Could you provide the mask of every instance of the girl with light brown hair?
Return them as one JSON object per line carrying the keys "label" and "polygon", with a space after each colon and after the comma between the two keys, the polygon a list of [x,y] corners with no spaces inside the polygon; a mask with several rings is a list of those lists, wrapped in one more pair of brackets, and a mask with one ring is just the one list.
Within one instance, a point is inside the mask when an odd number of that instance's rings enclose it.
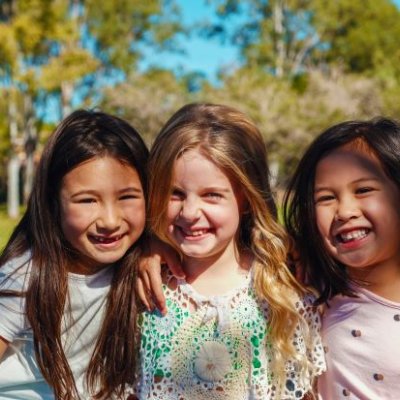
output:
{"label": "girl with light brown hair", "polygon": [[[164,126],[155,141],[150,154],[149,173],[149,222],[154,234],[180,254],[185,279],[175,279],[168,270],[163,273],[163,286],[169,313],[165,316],[158,312],[144,312],[141,318],[141,355],[139,377],[136,394],[141,399],[159,398],[166,399],[289,399],[302,398],[312,391],[313,380],[325,369],[323,353],[319,335],[319,315],[313,305],[314,297],[294,279],[286,264],[288,239],[277,221],[276,210],[270,187],[266,148],[259,130],[242,112],[226,106],[209,104],[189,104],[177,111]],[[146,282],[149,275],[144,274]]]}

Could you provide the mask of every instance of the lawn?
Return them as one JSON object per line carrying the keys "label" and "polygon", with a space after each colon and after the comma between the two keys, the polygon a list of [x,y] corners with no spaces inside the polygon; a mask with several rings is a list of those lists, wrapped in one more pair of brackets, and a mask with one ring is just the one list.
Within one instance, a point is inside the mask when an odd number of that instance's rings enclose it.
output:
{"label": "lawn", "polygon": [[6,204],[0,204],[0,249],[2,250],[4,247],[12,231],[16,224],[17,224],[18,220],[12,219],[10,219],[7,215],[7,209]]}

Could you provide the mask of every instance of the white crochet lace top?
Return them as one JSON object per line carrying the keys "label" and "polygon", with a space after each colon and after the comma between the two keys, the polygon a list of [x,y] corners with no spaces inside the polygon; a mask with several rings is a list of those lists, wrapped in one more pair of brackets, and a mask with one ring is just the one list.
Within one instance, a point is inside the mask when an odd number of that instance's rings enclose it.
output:
{"label": "white crochet lace top", "polygon": [[299,353],[306,353],[313,366],[313,370],[305,377],[296,372],[295,362],[288,363],[286,370],[287,377],[284,392],[279,394],[271,381],[270,359],[269,354],[272,345],[268,340],[268,304],[257,301],[253,291],[250,273],[240,287],[224,295],[205,297],[196,292],[191,285],[179,279],[175,288],[171,289],[168,284],[163,287],[167,299],[168,313],[164,318],[157,312],[143,314],[140,321],[141,330],[140,367],[136,395],[139,399],[186,400],[202,400],[289,399],[301,399],[311,388],[313,378],[323,372],[325,368],[324,356],[319,334],[320,324],[319,315],[313,306],[311,297],[304,298],[302,302],[298,302],[297,307],[309,324],[313,340],[307,346],[299,326],[296,332],[294,343]]}

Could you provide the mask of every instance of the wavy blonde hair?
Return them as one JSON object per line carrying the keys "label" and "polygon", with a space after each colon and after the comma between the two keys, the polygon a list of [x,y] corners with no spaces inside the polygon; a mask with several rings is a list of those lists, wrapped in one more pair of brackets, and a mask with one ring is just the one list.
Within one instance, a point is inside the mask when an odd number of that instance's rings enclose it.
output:
{"label": "wavy blonde hair", "polygon": [[174,162],[184,153],[191,149],[197,149],[206,157],[225,172],[241,189],[248,203],[248,211],[242,215],[236,244],[240,252],[248,248],[254,256],[254,289],[259,299],[267,301],[270,309],[270,322],[269,333],[273,355],[273,378],[279,388],[284,384],[285,364],[289,359],[295,359],[305,374],[310,367],[306,356],[297,354],[293,344],[295,330],[299,323],[303,330],[305,337],[309,336],[307,324],[297,310],[295,304],[306,291],[293,277],[286,264],[288,245],[288,239],[283,229],[277,222],[276,209],[270,186],[265,143],[257,127],[241,112],[228,106],[209,104],[190,104],[183,107],[174,114],[165,125],[157,137],[150,153],[149,172],[149,214],[151,228],[160,239],[171,244],[167,234],[167,220],[166,215],[172,184]]}

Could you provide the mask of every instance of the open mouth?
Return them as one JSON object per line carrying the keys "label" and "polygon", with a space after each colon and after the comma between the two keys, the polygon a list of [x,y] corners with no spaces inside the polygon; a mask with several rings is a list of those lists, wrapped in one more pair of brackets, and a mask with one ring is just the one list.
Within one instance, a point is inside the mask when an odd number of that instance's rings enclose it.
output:
{"label": "open mouth", "polygon": [[180,227],[178,227],[179,231],[181,232],[183,236],[190,238],[198,238],[205,235],[211,231],[210,229],[203,229],[185,230],[184,228]]}
{"label": "open mouth", "polygon": [[336,235],[336,240],[340,243],[347,243],[352,242],[363,239],[369,234],[370,230],[371,229],[367,229],[363,228],[363,229],[354,230],[346,232]]}
{"label": "open mouth", "polygon": [[110,237],[99,236],[91,235],[90,238],[92,242],[100,244],[111,244],[116,242],[120,240],[123,236],[124,235],[121,235]]}

